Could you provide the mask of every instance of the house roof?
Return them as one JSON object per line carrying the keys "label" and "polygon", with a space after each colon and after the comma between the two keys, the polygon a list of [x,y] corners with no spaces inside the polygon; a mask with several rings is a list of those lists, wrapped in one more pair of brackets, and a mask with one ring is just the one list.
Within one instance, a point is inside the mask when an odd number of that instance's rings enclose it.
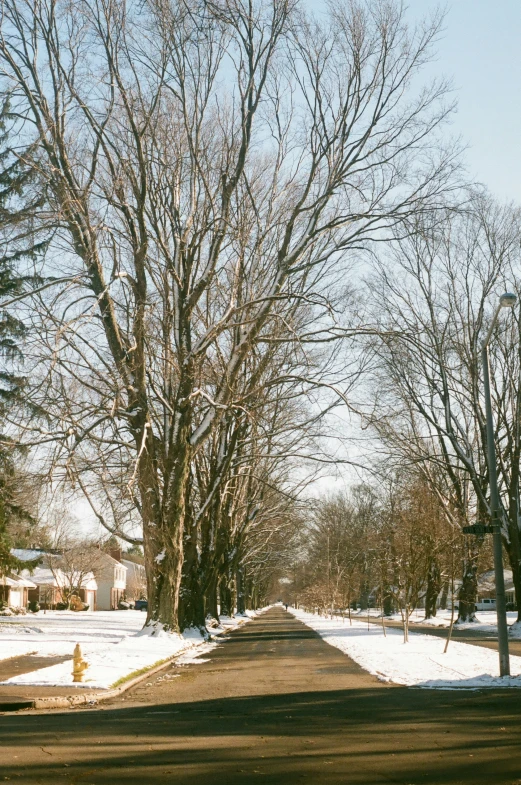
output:
{"label": "house roof", "polygon": [[100,561],[104,560],[107,565],[116,565],[124,568],[125,570],[129,569],[121,563],[121,562],[105,552],[100,552]]}
{"label": "house roof", "polygon": [[[495,591],[495,570],[490,570],[484,573],[483,573],[478,576],[478,591],[482,594],[486,592]],[[511,570],[504,569],[504,575],[505,589],[508,591],[512,591],[513,587],[513,575]]]}
{"label": "house roof", "polygon": [[130,569],[134,571],[144,571],[145,569],[144,564],[126,559],[127,558],[122,558],[121,563],[126,569]]}
{"label": "house roof", "polygon": [[[66,576],[61,569],[58,568],[52,571],[48,568],[39,566],[35,568],[30,575],[29,570],[24,570],[22,574],[24,579],[33,581],[35,586],[52,586],[58,588],[75,583],[75,576]],[[80,588],[95,590],[98,588],[93,572],[88,572],[82,578],[80,584]]]}
{"label": "house roof", "polygon": [[10,552],[14,557],[20,561],[32,561],[36,560],[45,556],[47,552],[42,549],[31,549],[13,548]]}
{"label": "house roof", "polygon": [[121,560],[144,566],[145,561],[144,556],[135,554],[131,554],[124,552]]}
{"label": "house roof", "polygon": [[14,588],[36,588],[36,584],[30,580],[21,576],[11,573],[7,576],[0,576],[0,585],[7,586]]}

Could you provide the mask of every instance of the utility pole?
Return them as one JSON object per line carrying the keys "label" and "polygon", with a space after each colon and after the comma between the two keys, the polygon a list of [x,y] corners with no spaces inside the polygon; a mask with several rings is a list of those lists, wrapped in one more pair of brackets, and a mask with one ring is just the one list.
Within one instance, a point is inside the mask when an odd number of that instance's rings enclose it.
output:
{"label": "utility pole", "polygon": [[490,488],[491,523],[493,528],[493,543],[496,595],[496,607],[498,631],[498,640],[500,672],[501,677],[510,675],[508,632],[502,551],[502,546],[500,502],[497,479],[495,442],[490,383],[490,369],[489,346],[491,335],[501,308],[514,306],[517,299],[516,295],[511,293],[505,293],[501,297],[482,347],[481,354],[483,370],[486,417],[487,441],[487,458]]}

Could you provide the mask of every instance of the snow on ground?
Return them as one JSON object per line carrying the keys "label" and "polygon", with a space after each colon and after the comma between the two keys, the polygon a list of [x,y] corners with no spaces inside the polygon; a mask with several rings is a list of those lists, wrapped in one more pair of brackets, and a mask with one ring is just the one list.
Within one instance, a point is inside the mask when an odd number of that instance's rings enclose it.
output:
{"label": "snow on ground", "polygon": [[445,639],[410,631],[408,644],[403,642],[402,630],[387,628],[385,638],[382,628],[374,624],[369,625],[360,619],[353,619],[352,627],[347,619],[343,622],[337,617],[331,619],[307,613],[301,610],[290,609],[292,614],[317,632],[327,642],[347,654],[362,667],[381,680],[414,687],[452,689],[458,688],[511,687],[521,687],[521,657],[510,656],[511,677],[499,678],[498,655],[496,651],[451,640],[447,653],[444,654]]}
{"label": "snow on ground", "polygon": [[[477,611],[475,615],[477,622],[458,624],[456,629],[463,630],[479,630],[493,634],[497,634],[497,625],[496,611]],[[449,627],[451,619],[451,611],[438,609],[436,617],[426,620],[424,609],[417,609],[412,612],[409,620],[411,625],[418,624],[437,627]],[[510,637],[514,639],[521,638],[521,626],[515,623],[517,618],[517,612],[507,612],[507,622],[510,627]],[[360,611],[352,612],[352,619],[367,619],[367,611]],[[395,613],[385,618],[391,621],[396,621],[402,623],[402,618],[400,613]],[[372,608],[369,612],[370,618],[381,618],[381,611]],[[455,611],[454,619],[455,623],[457,619],[457,611]]]}
{"label": "snow on ground", "polygon": [[[77,613],[70,611],[51,611],[33,616],[1,618],[0,627],[0,680],[2,670],[1,661],[24,654],[36,653],[40,656],[72,655],[76,643],[80,643],[83,656],[89,664],[84,684],[80,685],[86,688],[107,689],[136,671],[140,671],[184,652],[181,664],[185,664],[215,647],[216,643],[204,641],[198,631],[187,631],[182,635],[162,632],[156,634],[152,628],[142,629],[145,618],[145,613],[129,610],[86,613]],[[0,684],[19,684],[39,686],[63,686],[73,684],[71,660],[11,678]],[[231,618],[222,617],[219,624],[211,628],[212,635],[234,628],[248,621],[262,611],[258,611]]]}

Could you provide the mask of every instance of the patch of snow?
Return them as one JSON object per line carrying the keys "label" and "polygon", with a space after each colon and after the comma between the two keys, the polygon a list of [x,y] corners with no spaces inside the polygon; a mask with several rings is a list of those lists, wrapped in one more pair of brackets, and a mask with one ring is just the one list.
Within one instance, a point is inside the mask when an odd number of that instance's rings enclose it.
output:
{"label": "patch of snow", "polygon": [[452,689],[462,688],[473,689],[497,687],[521,687],[521,657],[510,656],[511,677],[500,678],[498,654],[495,650],[463,643],[451,641],[447,653],[444,653],[445,639],[415,632],[409,632],[409,642],[404,644],[402,630],[387,627],[385,638],[381,626],[373,624],[368,628],[367,622],[357,619],[350,625],[347,618],[344,623],[338,618],[330,619],[291,608],[290,613],[316,631],[326,642],[347,654],[362,667],[382,681],[423,688]]}
{"label": "patch of snow", "polygon": [[219,645],[217,642],[207,642],[199,646],[196,651],[190,650],[176,659],[176,665],[201,664],[208,662],[208,659],[199,659]]}
{"label": "patch of snow", "polygon": [[[475,613],[476,621],[457,624],[457,630],[479,630],[493,634],[497,632],[497,623],[496,610],[490,611],[479,611]],[[447,628],[450,627],[451,611],[438,609],[436,617],[425,620],[425,609],[417,609],[412,612],[409,621],[411,626],[417,625]],[[521,624],[516,624],[517,612],[507,612],[507,621],[509,628],[509,634],[512,639],[521,638]],[[382,613],[377,609],[367,610],[352,612],[352,619],[366,620],[369,613],[369,619],[381,619]],[[402,623],[401,613],[395,613],[384,618],[387,620]],[[459,616],[455,610],[454,623]],[[347,611],[344,618],[348,618]]]}
{"label": "patch of snow", "polygon": [[[521,639],[521,623],[516,620],[509,627],[509,637],[513,639]],[[517,618],[517,614],[513,614]]]}

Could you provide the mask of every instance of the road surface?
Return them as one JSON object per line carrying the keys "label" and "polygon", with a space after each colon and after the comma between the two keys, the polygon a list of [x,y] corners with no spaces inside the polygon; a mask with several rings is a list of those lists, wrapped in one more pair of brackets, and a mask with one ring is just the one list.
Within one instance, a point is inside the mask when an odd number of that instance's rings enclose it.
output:
{"label": "road surface", "polygon": [[100,709],[23,713],[0,716],[0,782],[9,780],[28,785],[111,785],[175,783],[181,785],[209,785],[325,783],[419,785],[423,783],[489,785],[521,785],[521,692],[514,690],[476,691],[437,691],[406,688],[380,683],[338,650],[323,642],[315,633],[277,606],[231,635],[209,655],[203,664],[172,667]]}

